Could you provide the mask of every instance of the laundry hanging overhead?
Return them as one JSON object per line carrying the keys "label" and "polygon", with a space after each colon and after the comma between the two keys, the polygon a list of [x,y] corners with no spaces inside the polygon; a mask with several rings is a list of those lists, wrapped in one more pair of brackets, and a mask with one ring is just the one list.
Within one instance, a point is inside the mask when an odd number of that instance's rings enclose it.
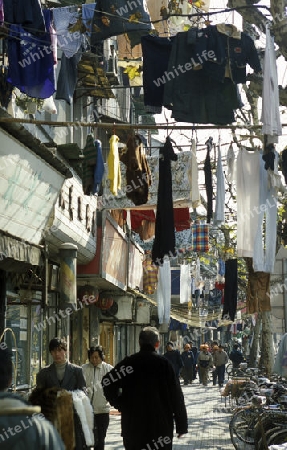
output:
{"label": "laundry hanging overhead", "polygon": [[[157,154],[156,156],[147,156],[147,162],[152,175],[151,180],[151,184],[149,188],[149,198],[146,204],[137,206],[126,195],[127,188],[126,183],[126,165],[120,161],[121,179],[121,188],[114,197],[110,195],[109,182],[106,182],[103,186],[103,207],[110,209],[155,209],[157,204],[157,198],[159,178],[159,166],[160,160]],[[191,202],[190,195],[191,187],[187,169],[191,160],[192,156],[190,151],[184,151],[177,153],[177,160],[172,162],[172,168],[173,176],[172,181],[173,203],[175,208],[184,208],[191,207]]]}
{"label": "laundry hanging overhead", "polygon": [[206,143],[207,147],[207,151],[206,156],[204,163],[204,168],[205,184],[207,199],[207,223],[210,223],[213,215],[213,187],[212,178],[211,163],[211,159],[210,154],[212,149],[213,141],[212,137],[210,137]]}
{"label": "laundry hanging overhead", "polygon": [[223,170],[221,152],[220,145],[218,145],[217,163],[216,174],[217,183],[216,192],[215,210],[214,212],[213,223],[218,226],[225,222],[225,191],[224,174]]}
{"label": "laundry hanging overhead", "polygon": [[174,151],[171,140],[168,136],[164,145],[160,150],[159,159],[159,176],[158,193],[156,217],[155,239],[154,240],[152,250],[152,259],[155,264],[162,264],[164,256],[172,257],[176,255],[175,246],[175,233],[173,209],[172,186],[172,182],[171,161],[177,161],[177,156]]}
{"label": "laundry hanging overhead", "polygon": [[196,143],[195,139],[192,139],[191,146],[191,158],[188,165],[188,175],[191,187],[190,197],[192,206],[193,208],[197,208],[201,203],[198,178],[198,166],[196,148]]}
{"label": "laundry hanging overhead", "polygon": [[47,31],[45,31],[39,35],[33,34],[25,30],[21,25],[13,24],[9,26],[8,51],[8,57],[9,61],[7,81],[24,93],[31,97],[42,99],[51,97],[56,90],[54,68],[54,62],[53,53],[51,49],[52,44],[50,31],[51,21],[51,10],[45,9],[43,14]]}
{"label": "laundry hanging overhead", "polygon": [[91,42],[92,46],[95,45],[103,40],[113,36],[117,36],[123,34],[127,34],[133,47],[138,44],[140,44],[141,36],[149,33],[151,29],[150,15],[147,7],[146,0],[139,0],[127,2],[126,0],[98,0],[96,3],[92,27],[93,31]]}
{"label": "laundry hanging overhead", "polygon": [[267,23],[266,28],[266,42],[263,69],[263,80],[262,103],[262,113],[261,120],[263,124],[262,133],[267,136],[267,143],[278,143],[278,136],[282,136],[282,130],[279,107],[279,91],[277,69],[277,64],[275,50],[274,38],[271,34],[269,25]]}
{"label": "laundry hanging overhead", "polygon": [[149,188],[151,184],[151,173],[143,147],[142,139],[138,134],[129,136],[126,146],[121,153],[120,159],[126,166],[126,196],[136,205],[142,205],[147,203],[149,196]]}

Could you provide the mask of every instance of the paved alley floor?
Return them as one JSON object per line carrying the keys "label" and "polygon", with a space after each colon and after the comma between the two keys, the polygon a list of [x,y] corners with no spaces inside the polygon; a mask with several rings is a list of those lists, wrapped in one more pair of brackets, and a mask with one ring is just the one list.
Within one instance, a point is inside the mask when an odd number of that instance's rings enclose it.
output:
{"label": "paved alley floor", "polygon": [[[189,424],[189,433],[178,439],[176,436],[173,441],[173,449],[176,450],[235,450],[230,439],[228,424],[231,416],[231,410],[228,398],[225,405],[224,397],[221,399],[218,386],[213,386],[212,383],[205,387],[201,385],[195,380],[194,384],[182,387],[188,414]],[[107,435],[105,450],[123,450],[122,439],[120,435],[120,415],[115,412],[110,415],[110,424]]]}

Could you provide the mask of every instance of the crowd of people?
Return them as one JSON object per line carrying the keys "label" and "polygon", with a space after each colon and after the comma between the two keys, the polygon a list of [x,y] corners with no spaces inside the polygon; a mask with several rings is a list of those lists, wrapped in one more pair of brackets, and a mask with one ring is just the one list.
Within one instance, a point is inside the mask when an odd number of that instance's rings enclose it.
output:
{"label": "crowd of people", "polygon": [[[69,393],[82,392],[90,407],[86,409],[87,419],[83,421],[82,413],[73,405],[71,412],[74,424],[74,439],[72,448],[79,450],[91,448],[95,450],[104,450],[111,406],[121,412],[121,434],[125,450],[140,450],[151,443],[161,446],[163,441],[166,450],[171,450],[174,437],[174,428],[178,439],[188,432],[188,418],[181,384],[186,386],[192,383],[198,378],[198,382],[204,386],[209,382],[215,385],[223,386],[225,375],[225,367],[230,359],[236,368],[244,359],[239,347],[235,344],[229,356],[221,344],[217,342],[201,344],[198,349],[192,342],[185,343],[181,352],[172,341],[167,342],[164,354],[159,354],[160,338],[158,330],[153,327],[145,327],[139,334],[139,352],[125,358],[114,367],[106,362],[104,350],[100,345],[88,348],[88,362],[81,367],[68,361],[67,352],[67,344],[64,338],[54,337],[49,344],[49,349],[53,362],[48,366],[41,369],[37,376],[35,394],[30,396],[30,403],[7,390],[12,384],[13,366],[9,349],[4,345],[0,350],[0,430],[0,450],[25,448],[28,441],[30,449],[68,450],[58,419],[51,423],[51,416],[48,421],[40,409],[46,410],[41,403],[39,392],[45,392],[49,389],[56,389],[57,393],[64,391]],[[87,425],[90,429],[93,443],[87,441]],[[29,420],[29,426],[20,428],[24,420]],[[90,412],[92,420],[88,421]]]}

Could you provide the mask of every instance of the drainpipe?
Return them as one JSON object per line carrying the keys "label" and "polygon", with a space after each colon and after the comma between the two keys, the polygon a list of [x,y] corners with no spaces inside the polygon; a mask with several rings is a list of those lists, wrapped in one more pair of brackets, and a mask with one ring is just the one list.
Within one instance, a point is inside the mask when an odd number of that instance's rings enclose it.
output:
{"label": "drainpipe", "polygon": [[60,258],[60,301],[59,310],[65,310],[66,314],[60,315],[66,320],[67,350],[68,360],[70,356],[70,316],[72,308],[77,309],[77,282],[76,284],[77,276],[77,246],[71,243],[65,243],[60,246],[59,250]]}

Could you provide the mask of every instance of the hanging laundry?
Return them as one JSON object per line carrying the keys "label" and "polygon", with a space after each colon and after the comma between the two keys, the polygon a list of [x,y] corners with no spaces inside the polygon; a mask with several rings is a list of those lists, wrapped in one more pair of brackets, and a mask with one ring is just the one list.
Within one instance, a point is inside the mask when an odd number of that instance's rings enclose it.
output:
{"label": "hanging laundry", "polygon": [[225,279],[224,302],[222,315],[222,319],[229,319],[234,322],[237,306],[237,299],[238,279],[237,274],[238,268],[237,259],[226,260],[225,267]]}
{"label": "hanging laundry", "polygon": [[147,159],[144,153],[143,144],[140,135],[131,135],[128,139],[125,149],[121,152],[120,159],[126,166],[126,196],[136,205],[142,205],[148,202],[149,195],[149,188],[151,184],[151,174]]}
{"label": "hanging laundry", "polygon": [[223,277],[225,274],[225,261],[223,259],[219,258],[218,260],[217,267],[218,267],[217,269],[217,273],[221,276]]}
{"label": "hanging laundry", "polygon": [[173,209],[174,217],[174,221],[175,229],[177,232],[185,230],[190,229],[191,221],[190,215],[189,208],[175,208]]}
{"label": "hanging laundry", "polygon": [[77,6],[69,6],[65,7],[53,8],[53,15],[54,27],[57,33],[58,39],[58,43],[59,47],[67,58],[70,58],[78,53],[79,50],[84,43],[84,35],[78,31],[72,32],[70,30],[71,27],[76,24],[79,19],[79,12]]}
{"label": "hanging laundry", "polygon": [[0,0],[0,26],[3,26],[4,18],[4,3],[3,5],[4,0]]}
{"label": "hanging laundry", "polygon": [[267,144],[264,149],[264,153],[262,156],[262,158],[264,161],[265,162],[264,167],[267,171],[269,169],[274,172],[275,149],[274,144]]}
{"label": "hanging laundry", "polygon": [[96,3],[84,3],[86,4],[82,4],[82,21],[85,28],[85,33],[90,39],[92,31],[92,27],[94,12],[96,5]]}
{"label": "hanging laundry", "polygon": [[169,257],[165,256],[163,259],[163,263],[159,266],[158,271],[159,269],[158,278],[158,285],[156,293],[158,312],[159,324],[168,324],[170,319],[171,297],[171,273]]}
{"label": "hanging laundry", "polygon": [[213,214],[213,195],[212,178],[211,161],[210,157],[210,153],[212,149],[212,137],[210,137],[206,143],[207,147],[207,151],[205,160],[204,165],[205,185],[207,198],[207,223],[209,224],[211,221]]}
{"label": "hanging laundry", "polygon": [[[254,271],[257,272],[261,271],[264,272],[273,273],[276,255],[277,235],[277,190],[273,187],[268,185],[268,178],[270,171],[266,171],[264,167],[264,161],[260,158],[260,183],[257,189],[259,189],[259,207],[256,212],[258,225],[256,231],[254,244],[253,261]],[[278,173],[278,154],[276,151],[275,156],[274,167]],[[264,228],[265,233],[262,232]]]}
{"label": "hanging laundry", "polygon": [[142,77],[143,64],[141,60],[140,61],[132,60],[118,60],[118,67],[122,67],[124,69],[122,73],[127,74],[129,82],[128,85],[131,87],[135,87],[140,86],[140,88],[143,84],[143,75]]}
{"label": "hanging laundry", "polygon": [[46,8],[43,12],[47,31],[43,31],[39,37],[26,31],[21,25],[12,24],[9,28],[8,49],[8,56],[9,64],[7,81],[24,93],[31,97],[43,99],[48,98],[53,95],[56,89],[55,85],[54,66],[54,62],[51,41],[50,27],[51,21],[51,10]]}
{"label": "hanging laundry", "polygon": [[214,225],[218,226],[225,223],[225,189],[224,174],[223,170],[221,152],[220,145],[218,145],[218,154],[217,159],[216,178],[217,181],[216,186],[216,195],[215,208],[213,220]]}
{"label": "hanging laundry", "polygon": [[41,34],[42,38],[42,33],[48,31],[45,21],[42,6],[40,0],[3,0],[4,12],[4,19],[7,24],[14,24],[21,25],[24,30],[30,34],[35,35]]}
{"label": "hanging laundry", "polygon": [[163,105],[172,111],[171,117],[179,122],[202,123],[210,123],[220,125],[225,125],[235,121],[234,111],[242,106],[237,87],[230,78],[227,77],[219,81],[206,73],[201,69],[205,59],[208,60],[206,49],[197,51],[198,42],[201,42],[201,36],[204,37],[204,30],[196,29],[197,38],[195,44],[188,44],[188,32],[180,32],[174,37],[168,67],[159,83],[164,85],[164,90]]}
{"label": "hanging laundry", "polygon": [[254,253],[254,244],[259,222],[259,215],[257,211],[260,206],[259,196],[260,182],[260,173],[261,155],[259,151],[251,152],[242,147],[239,150],[236,162],[236,178],[237,200],[237,257],[253,257]]}
{"label": "hanging laundry", "polygon": [[154,263],[161,264],[164,256],[166,255],[171,256],[175,256],[176,253],[175,248],[175,234],[173,209],[172,186],[172,182],[171,161],[177,161],[177,156],[174,151],[170,137],[167,137],[164,146],[160,148],[159,157],[159,176],[158,193],[156,219],[155,237],[152,249],[152,259]]}
{"label": "hanging laundry", "polygon": [[100,187],[103,177],[105,170],[104,166],[104,162],[102,152],[102,144],[100,140],[96,139],[94,142],[96,150],[97,157],[96,164],[94,167],[94,173],[93,194],[99,193]]}
{"label": "hanging laundry", "polygon": [[148,34],[151,29],[150,17],[147,6],[146,0],[139,0],[127,2],[124,0],[98,0],[96,6],[93,21],[93,32],[91,40],[92,46],[110,37],[124,34],[128,35],[132,47],[140,43],[141,36]]}
{"label": "hanging laundry", "polygon": [[94,172],[97,161],[97,153],[96,148],[94,143],[94,139],[93,135],[89,134],[86,139],[86,144],[83,150],[83,154],[84,158],[82,166],[83,168],[82,179],[83,187],[83,191],[85,195],[89,195],[93,192],[94,178]]}
{"label": "hanging laundry", "polygon": [[173,38],[160,37],[153,35],[149,35],[141,37],[141,43],[143,59],[143,79],[144,103],[146,112],[156,114],[162,112],[164,88],[165,82],[165,75],[164,75],[168,68],[168,63],[172,47]]}
{"label": "hanging laundry", "polygon": [[74,56],[67,58],[63,52],[61,58],[61,62],[60,69],[57,82],[57,89],[55,97],[58,100],[65,100],[70,106],[73,102],[73,98],[77,82],[78,76],[78,65],[82,57],[82,53],[81,48]]}
{"label": "hanging laundry", "polygon": [[110,190],[113,195],[117,195],[118,190],[121,188],[121,180],[120,163],[118,146],[119,138],[117,135],[113,134],[109,141],[110,145],[110,149],[107,160],[108,168],[108,180],[110,180]]}
{"label": "hanging laundry", "polygon": [[263,124],[262,130],[262,134],[266,135],[267,139],[267,143],[274,143],[278,142],[278,136],[282,136],[282,130],[279,107],[279,93],[277,69],[277,60],[275,50],[274,38],[270,33],[270,28],[268,24],[266,26],[266,43],[264,56],[263,73],[262,109],[261,120]]}
{"label": "hanging laundry", "polygon": [[192,240],[191,251],[197,252],[208,253],[209,249],[209,225],[207,224],[202,224],[198,222],[195,223],[191,225]]}
{"label": "hanging laundry", "polygon": [[180,267],[180,303],[186,303],[190,301],[191,299],[191,279],[190,268],[190,264],[181,264]]}
{"label": "hanging laundry", "polygon": [[200,35],[197,41],[196,49],[199,55],[208,55],[202,58],[202,64],[203,72],[211,78],[220,82],[226,81],[226,79],[230,79],[234,85],[241,83],[245,85],[247,72],[246,69],[248,64],[256,73],[260,73],[262,70],[257,50],[251,37],[237,29],[234,25],[230,24],[222,23],[223,24],[211,25],[200,31]]}
{"label": "hanging laundry", "polygon": [[191,187],[190,198],[192,203],[192,207],[194,208],[198,207],[201,203],[201,202],[198,179],[198,167],[196,151],[196,143],[195,139],[192,139],[191,148],[191,158],[189,162],[187,170],[190,183]]}
{"label": "hanging laundry", "polygon": [[153,263],[152,264],[152,259],[150,254],[146,254],[145,258],[143,262],[143,291],[145,294],[152,295],[156,290],[158,282],[158,266]]}
{"label": "hanging laundry", "polygon": [[4,108],[8,108],[9,103],[12,97],[12,94],[13,88],[12,84],[8,82],[7,77],[8,79],[8,67],[6,66],[1,66],[0,75],[0,103]]}
{"label": "hanging laundry", "polygon": [[[109,206],[108,209],[156,209],[158,194],[158,190],[160,166],[160,160],[157,154],[156,156],[147,156],[147,160],[152,176],[151,181],[151,185],[149,188],[149,201],[144,205],[136,206],[126,195],[126,168],[125,164],[121,164],[121,170],[122,188],[116,197],[110,196],[109,184],[107,181],[103,187],[103,200],[108,199]],[[187,172],[187,167],[191,158],[191,151],[184,151],[177,153],[177,160],[172,163],[173,176],[172,177],[173,204],[176,209],[181,208],[187,208],[191,207],[190,193],[191,187]]]}
{"label": "hanging laundry", "polygon": [[270,296],[270,273],[262,272],[260,271],[256,272],[254,271],[252,258],[245,258],[246,263],[248,271],[248,279],[247,290],[246,303],[247,313],[252,314],[258,312],[271,311]]}
{"label": "hanging laundry", "polygon": [[226,177],[228,182],[231,183],[234,181],[234,175],[235,159],[235,155],[234,150],[232,144],[230,144],[229,148],[228,148],[226,160],[227,164],[227,172]]}

